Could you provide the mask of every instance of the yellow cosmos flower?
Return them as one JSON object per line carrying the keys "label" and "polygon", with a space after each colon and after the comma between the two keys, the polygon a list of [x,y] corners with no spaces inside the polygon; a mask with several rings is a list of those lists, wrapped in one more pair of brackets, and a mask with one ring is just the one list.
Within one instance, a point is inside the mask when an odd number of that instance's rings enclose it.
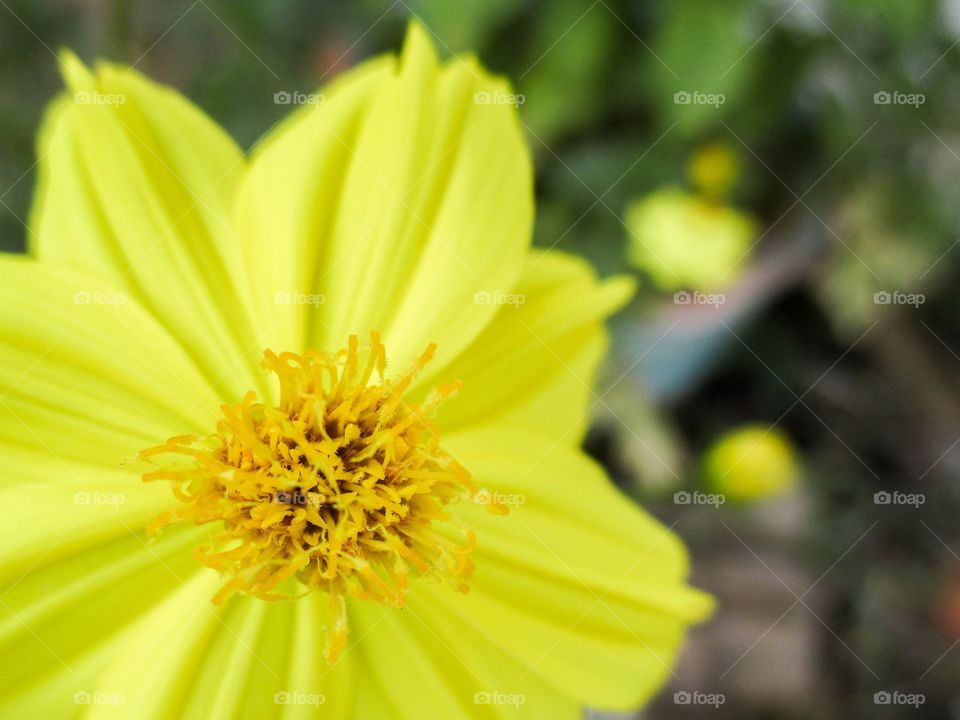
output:
{"label": "yellow cosmos flower", "polygon": [[688,193],[678,188],[666,187],[632,203],[626,210],[625,223],[630,230],[629,258],[632,263],[649,274],[658,287],[665,290],[681,289],[716,290],[733,283],[741,269],[757,231],[755,220],[749,215],[721,202]]}
{"label": "yellow cosmos flower", "polygon": [[633,292],[626,279],[598,281],[585,263],[568,255],[531,250],[532,171],[514,106],[484,99],[509,96],[509,87],[467,59],[440,65],[423,31],[413,25],[400,58],[379,58],[348,73],[275,129],[247,158],[214,123],[178,95],[126,69],[104,64],[91,71],[69,54],[62,61],[69,92],[52,104],[39,141],[40,174],[27,257],[2,256],[0,394],[4,521],[0,526],[1,717],[268,718],[579,717],[579,705],[628,708],[646,700],[667,675],[687,626],[709,613],[710,599],[686,585],[687,559],[678,538],[622,497],[579,448],[586,425],[593,376],[606,344],[602,321]]}

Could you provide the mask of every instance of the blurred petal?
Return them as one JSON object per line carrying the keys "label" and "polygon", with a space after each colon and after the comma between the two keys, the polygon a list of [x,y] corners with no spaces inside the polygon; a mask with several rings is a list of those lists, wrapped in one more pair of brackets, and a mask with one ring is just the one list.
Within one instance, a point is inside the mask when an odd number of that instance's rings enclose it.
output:
{"label": "blurred petal", "polygon": [[[444,433],[463,428],[496,423],[498,427],[516,427],[542,433],[568,445],[579,445],[587,428],[594,397],[592,389],[598,365],[608,346],[602,320],[623,305],[633,292],[633,282],[622,277],[598,282],[588,263],[572,256],[553,251],[533,253],[516,287],[507,295],[484,297],[497,302],[498,312],[483,333],[440,373],[439,381],[462,380],[464,386],[458,395],[442,407],[437,423]],[[438,381],[436,376],[424,380],[424,386]]]}

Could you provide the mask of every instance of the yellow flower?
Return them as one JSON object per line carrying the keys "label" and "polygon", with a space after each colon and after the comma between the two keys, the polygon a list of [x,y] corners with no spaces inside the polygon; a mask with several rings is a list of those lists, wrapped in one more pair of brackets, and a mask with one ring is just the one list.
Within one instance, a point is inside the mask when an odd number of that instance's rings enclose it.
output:
{"label": "yellow flower", "polygon": [[602,320],[629,299],[632,284],[621,277],[600,282],[581,259],[530,249],[533,172],[518,120],[507,85],[467,59],[440,64],[424,32],[413,25],[400,58],[378,58],[348,73],[284,121],[247,158],[214,123],[178,95],[124,68],[101,64],[92,72],[68,54],[61,65],[70,91],[52,105],[40,136],[39,186],[29,226],[29,257],[2,256],[0,394],[4,521],[0,530],[2,717],[261,718],[333,718],[578,717],[580,704],[623,709],[645,701],[667,676],[687,627],[708,615],[712,601],[686,585],[687,559],[678,538],[615,491],[600,469],[579,450],[591,401],[590,383],[607,344]]}
{"label": "yellow flower", "polygon": [[786,435],[774,428],[749,425],[727,433],[715,442],[707,452],[704,461],[705,480],[712,489],[735,501],[748,501],[766,499],[781,495],[793,488],[800,474],[796,452]]}
{"label": "yellow flower", "polygon": [[635,266],[649,273],[656,285],[665,290],[682,289],[717,290],[734,281],[756,235],[756,224],[752,218],[734,208],[715,201],[689,194],[677,188],[663,188],[633,203],[626,211],[625,222],[630,231],[629,258]]}

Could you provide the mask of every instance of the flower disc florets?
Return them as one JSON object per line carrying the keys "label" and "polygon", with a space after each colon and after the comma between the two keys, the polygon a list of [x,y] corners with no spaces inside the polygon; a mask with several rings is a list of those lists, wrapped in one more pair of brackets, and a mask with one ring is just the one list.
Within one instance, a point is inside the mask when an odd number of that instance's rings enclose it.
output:
{"label": "flower disc florets", "polygon": [[438,403],[456,393],[458,384],[435,388],[421,404],[403,400],[416,374],[430,361],[435,348],[431,345],[410,370],[396,380],[387,380],[385,349],[376,333],[372,333],[367,358],[362,365],[356,336],[350,337],[348,347],[334,354],[310,350],[303,354],[265,352],[262,366],[280,379],[280,403],[275,407],[262,404],[251,391],[238,405],[224,405],[216,433],[207,437],[179,436],[144,452],[142,456],[181,455],[175,466],[145,474],[144,480],[169,480],[183,506],[160,516],[150,527],[151,532],[174,522],[221,523],[222,529],[195,551],[202,563],[221,572],[227,581],[214,599],[216,603],[238,591],[269,601],[321,590],[330,594],[336,624],[346,627],[344,597],[366,598],[401,606],[410,574],[438,574],[465,592],[472,567],[469,557],[474,535],[448,515],[447,506],[476,492],[469,473],[439,446],[437,431],[428,419]]}

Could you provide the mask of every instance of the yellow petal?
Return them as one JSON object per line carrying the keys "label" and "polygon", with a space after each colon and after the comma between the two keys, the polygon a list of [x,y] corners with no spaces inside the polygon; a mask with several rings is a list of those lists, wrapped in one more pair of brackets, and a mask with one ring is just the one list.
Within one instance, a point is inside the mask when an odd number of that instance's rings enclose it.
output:
{"label": "yellow petal", "polygon": [[195,573],[188,581],[179,583],[176,592],[154,602],[149,612],[125,632],[116,645],[110,661],[86,691],[90,700],[85,717],[89,720],[95,718],[135,717],[143,719],[169,717],[180,704],[185,677],[192,672],[210,637],[223,627],[222,610],[211,605],[210,598],[216,591],[219,581],[215,573],[205,570]]}
{"label": "yellow petal", "polygon": [[[319,717],[348,718],[353,707],[352,662],[346,657],[330,668],[322,658],[324,601],[318,594],[296,602],[268,603],[250,597],[234,596],[225,606],[216,608],[209,602],[219,583],[215,574],[205,577],[158,607],[127,633],[95,687],[104,694],[121,693],[126,699],[122,709],[130,717],[147,719],[174,717],[192,719],[247,717],[295,719]],[[109,717],[110,708],[98,709],[91,717]]]}
{"label": "yellow petal", "polygon": [[[38,451],[47,447],[41,439],[53,444],[56,456],[95,462],[101,459],[98,453],[109,448],[131,453],[177,426],[188,431],[209,430],[218,399],[183,348],[131,297],[99,279],[83,273],[39,263],[28,258],[3,254],[0,258],[0,397],[12,415],[22,411],[37,419],[25,430],[4,422],[2,435]],[[110,465],[128,458],[127,454],[108,458]],[[43,431],[39,423],[46,423],[49,436],[35,436]]]}
{"label": "yellow petal", "polygon": [[[577,702],[565,696],[509,653],[492,643],[484,630],[462,621],[426,593],[410,592],[403,610],[388,608],[374,615],[367,634],[365,647],[372,656],[382,658],[383,678],[377,690],[395,698],[406,711],[400,717],[423,717],[428,714],[432,696],[424,693],[413,699],[408,688],[421,685],[425,670],[445,682],[441,692],[455,696],[460,714],[449,717],[523,719],[577,720],[583,717],[583,710]],[[396,644],[377,644],[378,628],[389,629],[390,633],[405,638]]]}
{"label": "yellow petal", "polygon": [[28,258],[0,254],[0,438],[5,467],[0,486],[6,509],[32,508],[30,512],[10,512],[0,527],[0,577],[30,565],[42,556],[48,560],[127,532],[126,525],[139,529],[172,499],[166,489],[145,484],[133,462],[139,451],[177,432],[207,431],[215,420],[216,396],[182,349],[134,300],[92,278],[67,269],[46,266]]}
{"label": "yellow petal", "polygon": [[441,66],[423,29],[412,24],[399,63],[383,61],[360,70],[335,84],[322,104],[299,113],[257,152],[241,196],[240,228],[250,268],[267,268],[252,293],[265,315],[287,312],[269,308],[277,300],[291,304],[299,292],[307,309],[294,320],[280,318],[283,344],[296,351],[305,344],[323,348],[340,347],[348,334],[382,331],[393,365],[403,368],[432,341],[454,354],[475,338],[496,311],[492,306],[473,303],[476,292],[508,291],[513,286],[529,243],[532,218],[532,169],[514,106],[482,103],[474,99],[506,95],[507,84],[486,74],[473,60],[457,60]]}
{"label": "yellow petal", "polygon": [[687,558],[681,543],[669,530],[621,496],[593,463],[579,452],[534,435],[486,430],[445,437],[445,444],[476,477],[478,484],[512,507],[507,516],[490,515],[480,504],[459,509],[476,531],[478,546],[472,557],[477,565],[470,593],[463,597],[443,588],[416,589],[433,595],[436,604],[475,628],[569,698],[600,708],[631,708],[647,700],[668,675],[688,626],[705,618],[712,606],[710,598],[686,586]]}
{"label": "yellow petal", "polygon": [[153,83],[132,70],[103,64],[93,73],[69,53],[62,57],[62,71],[69,91],[50,108],[39,139],[39,184],[29,226],[29,251],[39,259],[90,271],[141,302],[189,351],[210,382],[233,400],[263,380],[255,365],[262,349],[245,311],[243,268],[231,222],[236,190],[245,168],[243,156],[230,139],[206,116],[174,92]]}
{"label": "yellow petal", "polygon": [[128,627],[201,571],[190,552],[201,534],[196,528],[174,528],[159,541],[150,543],[142,533],[129,532],[92,550],[74,552],[65,557],[60,551],[55,562],[43,555],[27,574],[4,583],[0,604],[0,651],[4,660],[4,671],[0,676],[0,717],[67,717],[84,708],[75,703],[74,695],[100,689],[99,680]]}
{"label": "yellow petal", "polygon": [[[360,602],[351,604],[351,618],[360,637],[353,651],[364,668],[366,681],[357,697],[357,717],[387,717],[399,720],[439,717],[455,719],[514,718],[578,718],[581,713],[574,703],[544,694],[542,681],[525,682],[521,665],[494,649],[484,637],[472,637],[476,644],[443,634],[451,624],[442,620],[435,605],[421,601],[417,610],[406,606],[403,610]],[[521,687],[522,701],[509,688]],[[506,663],[495,668],[492,663],[506,659]]]}
{"label": "yellow petal", "polygon": [[[437,423],[444,433],[484,423],[538,431],[568,445],[580,444],[597,397],[592,390],[597,368],[608,344],[602,320],[625,303],[633,291],[632,281],[622,277],[599,282],[587,262],[561,252],[533,252],[519,281],[510,292],[478,298],[495,306],[498,311],[485,331],[438,375],[424,380],[423,385],[461,380],[464,385],[456,397],[443,405]],[[441,347],[439,361],[443,360],[445,349]]]}
{"label": "yellow petal", "polygon": [[[327,234],[335,217],[359,127],[375,89],[393,73],[393,58],[368,62],[349,72],[324,89],[324,103],[319,106],[308,105],[295,112],[266,137],[253,152],[250,170],[242,185],[237,207],[238,229],[241,236],[245,263],[249,267],[251,306],[265,332],[266,346],[297,351],[304,349],[313,315],[328,313],[327,298],[319,294],[318,276],[328,268],[321,267],[328,249]],[[335,347],[340,347],[346,338],[340,338]]]}
{"label": "yellow petal", "polygon": [[[0,525],[0,582],[11,582],[26,573],[80,551],[89,550],[104,542],[142,529],[173,501],[168,490],[141,489],[140,477],[94,466],[87,467],[65,464],[50,475],[54,479],[0,488],[0,502],[5,509],[4,520]],[[4,460],[18,466],[28,460],[24,455],[7,453],[5,448]],[[40,469],[51,467],[40,464]]]}

